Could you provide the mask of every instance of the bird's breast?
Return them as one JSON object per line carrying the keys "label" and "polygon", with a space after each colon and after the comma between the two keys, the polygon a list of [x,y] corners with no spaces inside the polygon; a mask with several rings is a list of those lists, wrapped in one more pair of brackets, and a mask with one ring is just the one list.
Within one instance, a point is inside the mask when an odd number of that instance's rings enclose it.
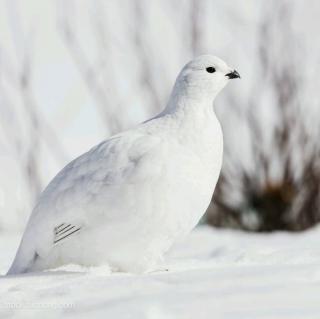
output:
{"label": "bird's breast", "polygon": [[159,188],[159,193],[164,189],[166,195],[160,194],[163,200],[161,204],[163,207],[163,217],[162,224],[165,220],[167,229],[172,228],[172,233],[179,234],[184,234],[189,232],[198,222],[205,212],[211,200],[212,195],[220,173],[222,158],[222,149],[223,147],[221,131],[209,128],[202,134],[181,139],[172,139],[165,158],[163,173],[154,189]]}

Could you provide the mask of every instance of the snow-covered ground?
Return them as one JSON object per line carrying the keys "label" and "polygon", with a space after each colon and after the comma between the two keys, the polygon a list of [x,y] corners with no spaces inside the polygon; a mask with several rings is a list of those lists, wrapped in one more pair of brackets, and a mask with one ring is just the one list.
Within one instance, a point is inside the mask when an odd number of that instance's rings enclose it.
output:
{"label": "snow-covered ground", "polygon": [[[234,231],[218,230],[202,226],[194,231],[186,240],[173,248],[167,258],[168,271],[141,275],[135,275],[119,273],[111,274],[107,267],[84,269],[75,265],[69,265],[61,269],[46,272],[0,278],[0,318],[107,318],[194,319],[208,318],[213,319],[287,319],[303,319],[320,318],[320,228],[300,234],[277,233],[268,235],[248,234]],[[0,273],[5,273],[14,255],[19,239],[18,235],[1,235],[0,240]]]}

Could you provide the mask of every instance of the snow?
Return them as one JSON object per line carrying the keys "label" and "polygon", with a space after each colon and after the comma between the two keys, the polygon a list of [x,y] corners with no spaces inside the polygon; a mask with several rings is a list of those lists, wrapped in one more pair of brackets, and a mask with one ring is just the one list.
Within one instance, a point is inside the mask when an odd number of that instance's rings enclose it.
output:
{"label": "snow", "polygon": [[[1,276],[0,281],[0,318],[100,318],[115,318],[186,319],[190,318],[239,319],[287,319],[306,319],[319,318],[320,312],[319,294],[320,290],[320,227],[301,234],[276,233],[270,234],[251,234],[227,230],[216,230],[202,225],[194,230],[185,240],[174,247],[166,258],[168,271],[139,275],[120,273],[111,273],[107,267],[85,268],[75,265],[70,265],[50,271],[16,276]],[[0,272],[4,275],[10,264],[20,239],[18,235],[2,234],[0,240]]]}

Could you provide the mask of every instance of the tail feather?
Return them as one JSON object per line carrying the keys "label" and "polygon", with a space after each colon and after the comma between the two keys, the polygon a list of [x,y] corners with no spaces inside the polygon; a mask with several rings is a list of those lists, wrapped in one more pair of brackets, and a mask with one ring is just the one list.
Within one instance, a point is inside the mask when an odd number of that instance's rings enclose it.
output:
{"label": "tail feather", "polygon": [[7,273],[7,275],[19,274],[26,273],[30,271],[31,271],[32,267],[35,263],[39,257],[39,256],[36,251],[36,250],[31,247],[26,247],[28,246],[24,244],[24,239],[22,239],[22,240],[19,247],[13,262]]}

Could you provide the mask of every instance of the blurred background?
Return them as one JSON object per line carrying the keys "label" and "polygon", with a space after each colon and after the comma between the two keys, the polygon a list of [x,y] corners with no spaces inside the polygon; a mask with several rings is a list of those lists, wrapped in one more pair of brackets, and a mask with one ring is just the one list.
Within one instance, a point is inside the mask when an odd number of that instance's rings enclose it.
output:
{"label": "blurred background", "polygon": [[176,76],[182,66],[196,55],[206,53],[218,55],[239,71],[243,79],[232,82],[216,100],[215,108],[224,130],[225,148],[223,169],[211,204],[203,221],[217,227],[241,228],[248,231],[305,230],[320,221],[320,160],[319,155],[320,101],[319,94],[320,80],[319,1],[279,0],[144,0],[72,1],[0,0],[0,230],[22,231],[39,193],[61,168],[71,160],[112,134],[129,128],[160,112],[164,107]]}

